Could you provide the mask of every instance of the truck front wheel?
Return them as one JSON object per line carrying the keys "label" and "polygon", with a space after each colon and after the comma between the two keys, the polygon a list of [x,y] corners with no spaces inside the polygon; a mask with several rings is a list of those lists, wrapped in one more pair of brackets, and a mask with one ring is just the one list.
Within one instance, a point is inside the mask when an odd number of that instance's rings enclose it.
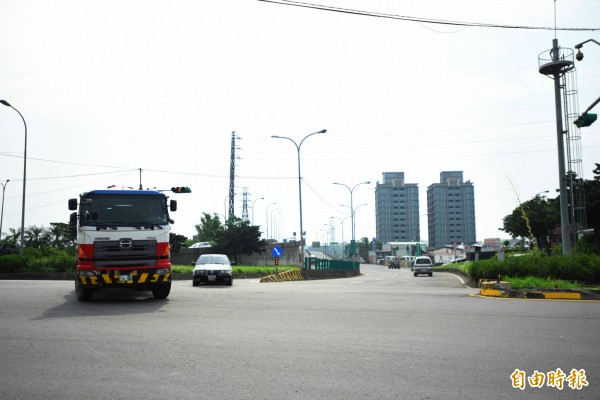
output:
{"label": "truck front wheel", "polygon": [[84,287],[82,283],[77,279],[75,282],[75,291],[77,299],[82,302],[91,300],[93,296],[93,289]]}
{"label": "truck front wheel", "polygon": [[171,288],[171,282],[167,283],[169,284],[163,284],[154,286],[152,289],[152,293],[155,299],[165,299],[169,295]]}

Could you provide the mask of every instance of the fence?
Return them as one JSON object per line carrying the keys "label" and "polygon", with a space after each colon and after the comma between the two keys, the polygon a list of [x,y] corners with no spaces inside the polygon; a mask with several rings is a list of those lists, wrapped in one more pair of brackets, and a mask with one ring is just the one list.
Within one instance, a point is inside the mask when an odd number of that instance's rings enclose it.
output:
{"label": "fence", "polygon": [[306,257],[304,261],[304,269],[311,270],[345,270],[360,271],[360,263],[356,261],[339,260],[331,259],[321,259],[314,257]]}

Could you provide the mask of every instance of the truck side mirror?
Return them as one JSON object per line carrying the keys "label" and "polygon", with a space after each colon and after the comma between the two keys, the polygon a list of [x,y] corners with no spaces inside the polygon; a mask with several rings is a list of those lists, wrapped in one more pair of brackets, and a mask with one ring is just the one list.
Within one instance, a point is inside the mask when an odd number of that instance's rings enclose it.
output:
{"label": "truck side mirror", "polygon": [[75,227],[77,223],[77,214],[78,213],[74,212],[70,214],[70,219],[69,221],[72,226]]}
{"label": "truck side mirror", "polygon": [[177,210],[177,201],[175,200],[170,200],[170,211],[174,212],[175,211]]}
{"label": "truck side mirror", "polygon": [[68,202],[68,209],[72,211],[77,210],[77,206],[78,206],[76,197],[75,199],[69,199]]}

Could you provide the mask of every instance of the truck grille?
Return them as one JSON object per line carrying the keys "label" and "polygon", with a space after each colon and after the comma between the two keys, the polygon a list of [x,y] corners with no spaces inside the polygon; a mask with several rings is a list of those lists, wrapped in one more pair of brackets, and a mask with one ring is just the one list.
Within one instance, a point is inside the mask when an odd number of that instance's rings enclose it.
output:
{"label": "truck grille", "polygon": [[156,240],[140,240],[123,239],[112,241],[94,241],[94,252],[95,266],[98,268],[106,267],[129,266],[152,266],[156,264],[156,250],[157,244]]}

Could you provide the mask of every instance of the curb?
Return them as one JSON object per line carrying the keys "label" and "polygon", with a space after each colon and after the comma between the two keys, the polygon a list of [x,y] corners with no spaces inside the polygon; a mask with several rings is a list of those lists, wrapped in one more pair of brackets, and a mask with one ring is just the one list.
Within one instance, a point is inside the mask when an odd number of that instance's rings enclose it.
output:
{"label": "curb", "polygon": [[600,291],[594,290],[580,290],[558,289],[540,289],[520,290],[484,287],[480,289],[478,295],[486,297],[524,299],[558,300],[573,300],[596,301],[600,301]]}

